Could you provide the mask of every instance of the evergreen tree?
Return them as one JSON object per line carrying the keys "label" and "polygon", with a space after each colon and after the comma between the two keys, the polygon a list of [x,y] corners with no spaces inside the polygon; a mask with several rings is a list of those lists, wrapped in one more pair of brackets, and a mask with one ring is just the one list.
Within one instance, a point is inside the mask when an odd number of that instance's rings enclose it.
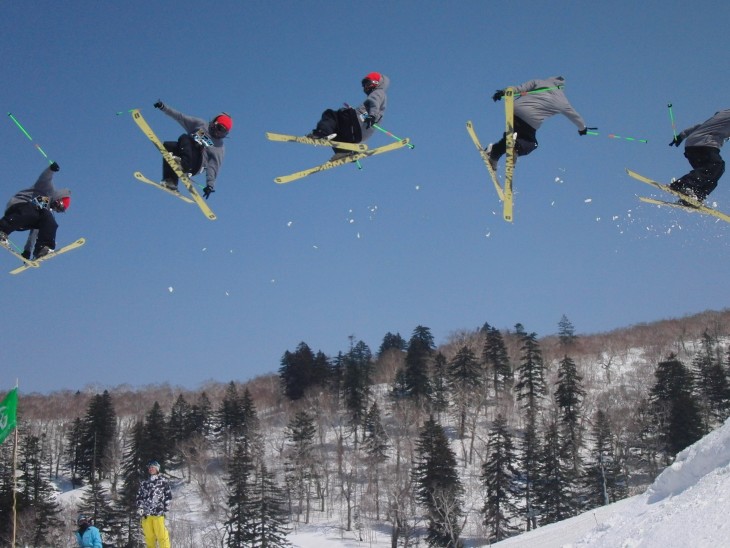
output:
{"label": "evergreen tree", "polygon": [[498,329],[491,327],[487,323],[485,341],[483,351],[483,359],[485,363],[487,371],[491,371],[493,385],[495,392],[495,397],[499,399],[500,395],[511,390],[514,382],[514,378],[505,343],[501,333]]}
{"label": "evergreen tree", "polygon": [[533,496],[534,484],[539,475],[539,458],[540,446],[537,428],[537,417],[540,410],[540,403],[547,391],[544,378],[544,365],[540,348],[535,333],[527,334],[521,324],[516,324],[516,332],[521,344],[521,350],[520,363],[518,369],[518,381],[514,387],[517,392],[517,398],[525,415],[525,423],[522,447],[522,469],[525,483],[524,494],[525,500],[524,511],[527,523],[527,531],[537,527],[537,509],[534,503]]}
{"label": "evergreen tree", "polygon": [[457,352],[448,367],[448,378],[449,388],[453,398],[458,417],[458,436],[462,440],[465,436],[467,411],[475,405],[481,383],[481,372],[479,364],[473,351],[468,345],[464,345]]}
{"label": "evergreen tree", "polygon": [[463,515],[462,503],[463,489],[458,475],[455,455],[450,447],[443,427],[430,417],[423,426],[416,447],[416,459],[412,471],[417,500],[427,511],[428,529],[426,541],[431,546],[455,548],[461,546],[459,539],[461,530],[460,520]]}
{"label": "evergreen tree", "polygon": [[489,543],[498,542],[519,533],[519,528],[511,524],[511,518],[518,515],[517,503],[521,495],[520,475],[517,469],[517,459],[511,435],[508,428],[507,422],[502,415],[498,415],[490,430],[487,451],[487,457],[482,465],[480,478],[485,488],[486,498],[482,511],[484,515],[484,524],[490,532]]}
{"label": "evergreen tree", "polygon": [[577,336],[575,334],[575,330],[573,325],[567,317],[567,316],[563,314],[558,324],[558,333],[559,341],[563,349],[567,351],[577,340]]}
{"label": "evergreen tree", "polygon": [[386,352],[390,350],[405,351],[407,347],[407,343],[401,336],[399,333],[393,334],[388,331],[384,337],[382,342],[378,350],[378,357],[382,357]]}
{"label": "evergreen tree", "polygon": [[434,351],[434,340],[428,327],[418,326],[414,331],[408,345],[405,361],[405,379],[408,396],[415,400],[418,403],[425,403],[430,395],[429,372],[429,363]]}
{"label": "evergreen tree", "polygon": [[721,358],[716,349],[717,341],[705,331],[702,341],[701,351],[694,357],[692,365],[695,378],[698,401],[701,407],[704,425],[704,430],[708,431],[722,423],[730,415],[730,387],[727,376],[723,367]]}
{"label": "evergreen tree", "polygon": [[144,440],[144,422],[140,420],[135,423],[125,441],[125,450],[122,463],[122,486],[115,507],[123,518],[120,522],[121,531],[119,545],[132,548],[136,546],[135,541],[139,528],[139,524],[136,513],[136,498],[141,482],[144,478],[145,465],[150,458],[145,457]]}
{"label": "evergreen tree", "polygon": [[252,492],[254,461],[249,442],[245,437],[236,444],[233,456],[229,461],[227,485],[229,493],[228,500],[228,518],[225,523],[227,533],[225,546],[239,548],[249,547],[253,545],[255,521],[254,510],[254,503],[252,499]]}
{"label": "evergreen tree", "polygon": [[573,505],[573,498],[576,494],[575,483],[576,477],[572,470],[571,457],[565,449],[566,445],[561,439],[557,422],[552,422],[547,429],[539,461],[538,480],[534,482],[534,497],[535,505],[541,516],[541,524],[556,523],[576,514]]}
{"label": "evergreen tree", "polygon": [[441,352],[437,352],[435,356],[432,376],[430,380],[431,390],[431,408],[436,414],[439,419],[442,412],[446,411],[449,405],[448,388],[448,366],[446,358]]}
{"label": "evergreen tree", "polygon": [[188,419],[190,423],[188,431],[203,437],[207,437],[212,430],[213,417],[211,412],[212,406],[210,401],[206,393],[202,392],[195,403],[191,407]]}
{"label": "evergreen tree", "polygon": [[94,473],[98,479],[104,478],[104,473],[108,470],[107,455],[116,437],[116,415],[112,404],[112,400],[108,391],[104,391],[102,395],[96,395],[90,400],[86,415],[82,422],[79,460],[77,468],[79,475],[85,479],[91,480]]}
{"label": "evergreen tree", "polygon": [[373,402],[366,416],[364,426],[364,435],[362,447],[366,456],[365,460],[368,467],[368,472],[369,482],[374,486],[374,496],[376,511],[376,520],[380,520],[380,465],[387,460],[387,450],[389,445],[386,433],[381,421],[381,416],[379,408],[376,402]]}
{"label": "evergreen tree", "polygon": [[292,400],[297,400],[303,397],[308,388],[314,386],[323,386],[327,383],[330,369],[326,356],[320,352],[315,355],[308,345],[301,341],[295,352],[286,351],[282,358],[279,373],[281,384],[285,395]]}
{"label": "evergreen tree", "polygon": [[625,479],[621,471],[621,467],[614,450],[613,439],[608,418],[604,411],[600,410],[596,412],[592,433],[593,444],[584,475],[584,489],[585,499],[584,510],[589,510],[593,508],[609,504],[625,498],[627,494],[627,487]]}
{"label": "evergreen tree", "polygon": [[151,460],[155,460],[159,462],[164,470],[165,464],[168,460],[172,452],[171,445],[167,433],[167,420],[159,404],[156,400],[152,407],[145,416],[143,431],[142,448],[142,455],[145,463]]}
{"label": "evergreen tree", "polygon": [[66,443],[66,451],[67,463],[71,476],[71,485],[78,488],[83,482],[83,467],[82,463],[83,457],[83,449],[82,445],[83,431],[83,424],[81,418],[77,416],[74,420],[67,434]]}
{"label": "evergreen tree", "polygon": [[305,411],[297,413],[292,421],[287,426],[287,437],[289,441],[289,449],[286,459],[285,465],[287,472],[287,482],[289,489],[290,506],[295,496],[297,500],[297,515],[305,510],[305,523],[309,522],[309,515],[312,483],[315,477],[314,437],[316,433],[314,418]]}
{"label": "evergreen tree", "polygon": [[369,348],[362,340],[355,344],[345,357],[344,363],[345,367],[344,372],[343,389],[345,406],[349,414],[349,421],[355,435],[355,444],[357,444],[358,437],[357,432],[362,423],[367,412],[368,400],[372,383],[372,356]]}
{"label": "evergreen tree", "polygon": [[113,508],[110,496],[100,481],[94,479],[85,490],[78,508],[78,513],[83,513],[93,518],[94,524],[103,534],[104,539],[122,538],[122,529],[123,519],[119,512]]}
{"label": "evergreen tree", "polygon": [[288,519],[283,491],[276,483],[274,475],[270,473],[264,463],[260,462],[258,466],[258,471],[255,483],[252,487],[252,502],[251,506],[255,520],[250,546],[254,548],[284,548],[292,545],[286,538],[288,531]]}
{"label": "evergreen tree", "polygon": [[55,546],[60,542],[61,536],[59,532],[61,523],[58,517],[60,508],[55,498],[55,493],[52,485],[45,477],[43,466],[43,456],[41,450],[41,441],[38,436],[26,435],[21,438],[19,450],[19,465],[20,475],[18,481],[18,488],[20,493],[22,514],[23,520],[27,526],[19,531],[18,538],[18,545],[43,546]]}
{"label": "evergreen tree", "polygon": [[667,360],[659,363],[655,372],[656,382],[650,392],[651,413],[658,432],[660,446],[665,453],[665,459],[668,465],[677,453],[701,438],[703,434],[702,424],[699,407],[693,393],[693,379],[687,368],[672,353]]}
{"label": "evergreen tree", "polygon": [[578,475],[580,471],[580,452],[582,445],[581,418],[581,404],[585,395],[585,391],[582,386],[582,377],[578,374],[576,366],[572,359],[566,355],[560,362],[558,369],[558,379],[556,383],[555,400],[560,412],[560,420],[562,431],[562,436],[566,445],[565,450],[569,453],[574,474]]}

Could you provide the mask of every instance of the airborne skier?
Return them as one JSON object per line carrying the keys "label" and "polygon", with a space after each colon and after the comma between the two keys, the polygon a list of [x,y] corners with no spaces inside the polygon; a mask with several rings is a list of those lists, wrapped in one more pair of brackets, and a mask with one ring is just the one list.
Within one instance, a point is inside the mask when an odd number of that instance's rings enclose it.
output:
{"label": "airborne skier", "polygon": [[[367,97],[361,105],[355,108],[348,106],[337,110],[329,109],[325,110],[315,128],[307,137],[318,139],[333,139],[347,143],[361,143],[367,141],[374,132],[373,124],[379,123],[382,119],[387,106],[387,96],[386,92],[390,82],[388,77],[378,72],[370,72],[361,81],[363,90]],[[352,154],[352,151],[343,150],[333,147],[335,153],[329,161],[335,161]]]}
{"label": "airborne skier", "polygon": [[[9,200],[4,215],[0,221],[0,244],[7,247],[8,235],[15,231],[31,230],[31,234],[35,239],[33,255],[35,259],[41,258],[55,250],[56,244],[55,239],[58,225],[52,212],[65,212],[70,204],[70,190],[66,188],[60,189],[55,188],[52,181],[54,173],[60,170],[59,164],[54,162],[45,169],[32,187],[18,192]],[[30,259],[29,250],[23,255],[26,259]]]}
{"label": "airborne skier", "polygon": [[[546,119],[557,114],[563,114],[578,127],[580,136],[587,135],[587,128],[582,117],[572,106],[562,90],[565,84],[565,79],[561,76],[532,80],[515,87],[514,120],[514,130],[516,134],[515,150],[516,156],[524,156],[534,151],[538,145],[536,133]],[[506,153],[507,139],[506,133],[497,143],[488,145],[485,150],[489,155],[490,164],[496,171],[498,160]],[[504,90],[497,90],[492,97],[495,102],[499,101],[505,94]]]}
{"label": "airborne skier", "polygon": [[[179,137],[177,141],[164,141],[165,148],[178,158],[184,172],[195,175],[206,169],[206,185],[202,192],[207,200],[215,190],[215,183],[223,161],[225,150],[223,139],[227,137],[233,126],[233,121],[230,115],[224,112],[217,115],[209,122],[199,118],[186,115],[166,105],[161,101],[157,101],[154,106],[175,120],[187,131]],[[178,176],[165,160],[163,163],[163,179],[161,184],[171,190],[177,190]]]}
{"label": "airborne skier", "polygon": [[[730,109],[716,112],[710,119],[681,131],[669,144],[678,147],[684,140],[685,144],[684,154],[693,169],[688,173],[670,184],[669,188],[702,202],[716,187],[720,178],[724,174],[725,163],[720,154],[720,149],[730,136]],[[684,205],[693,205],[683,200],[679,201]]]}

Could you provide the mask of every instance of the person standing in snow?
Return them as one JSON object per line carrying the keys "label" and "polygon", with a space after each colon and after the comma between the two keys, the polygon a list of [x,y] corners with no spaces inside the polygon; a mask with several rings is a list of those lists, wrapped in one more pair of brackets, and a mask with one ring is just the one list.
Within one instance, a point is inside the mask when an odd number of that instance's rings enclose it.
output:
{"label": "person standing in snow", "polygon": [[160,464],[153,460],[148,463],[149,478],[141,483],[136,498],[137,512],[141,519],[141,525],[144,535],[147,548],[170,548],[169,534],[165,525],[165,514],[169,512],[172,496],[169,484],[160,474]]}
{"label": "person standing in snow", "polygon": [[[378,72],[370,72],[361,81],[363,90],[367,97],[361,105],[355,108],[348,106],[337,110],[329,109],[325,110],[315,128],[307,137],[321,139],[331,139],[348,143],[359,143],[367,141],[375,131],[373,125],[379,123],[382,119],[387,106],[387,96],[386,92],[390,82],[388,77]],[[351,154],[351,151],[340,150],[333,147],[335,154],[329,161],[336,160]]]}
{"label": "person standing in snow", "polygon": [[93,524],[93,520],[88,516],[84,514],[80,514],[77,519],[77,523],[78,529],[75,533],[76,540],[80,548],[103,548],[103,545],[101,535],[98,529]]}
{"label": "person standing in snow", "polygon": [[55,250],[56,244],[55,239],[58,225],[52,212],[65,212],[70,204],[70,190],[66,188],[56,189],[53,184],[53,174],[60,170],[59,164],[54,162],[45,169],[32,187],[18,192],[9,201],[3,216],[0,220],[0,245],[8,246],[8,236],[15,231],[31,230],[31,235],[23,255],[26,259],[30,259],[30,247],[34,247],[33,258],[38,259]]}
{"label": "person standing in snow", "polygon": [[685,150],[684,154],[693,169],[688,173],[670,184],[670,188],[694,198],[701,202],[715,189],[720,178],[724,174],[725,163],[720,154],[720,150],[726,140],[730,139],[730,109],[716,112],[710,119],[681,131],[668,145],[678,146],[685,140]]}
{"label": "person standing in snow", "polygon": [[[517,134],[515,142],[515,152],[517,156],[524,156],[534,151],[538,146],[536,135],[537,131],[546,119],[557,114],[562,114],[577,126],[579,135],[587,135],[587,128],[582,117],[572,106],[563,91],[566,79],[560,76],[543,79],[532,80],[515,87],[514,118],[514,130]],[[498,143],[488,145],[485,150],[488,154],[492,167],[496,170],[498,161],[506,151],[506,132]],[[497,90],[491,98],[496,102],[504,96],[504,90]]]}
{"label": "person standing in snow", "polygon": [[[178,122],[186,131],[175,141],[164,141],[165,148],[178,158],[183,171],[189,174],[196,175],[205,170],[206,174],[206,185],[203,191],[204,198],[208,199],[215,190],[215,183],[223,161],[225,150],[223,139],[227,137],[233,126],[233,121],[230,115],[224,112],[220,113],[207,123],[204,119],[186,115],[166,105],[161,101],[157,101],[154,106]],[[163,179],[161,184],[171,190],[177,190],[178,178],[173,169],[163,159]]]}

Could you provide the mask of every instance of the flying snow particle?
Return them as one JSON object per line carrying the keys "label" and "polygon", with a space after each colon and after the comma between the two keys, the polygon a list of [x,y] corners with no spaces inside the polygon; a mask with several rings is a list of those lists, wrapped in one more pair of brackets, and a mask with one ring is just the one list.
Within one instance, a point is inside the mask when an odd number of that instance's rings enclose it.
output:
{"label": "flying snow particle", "polygon": [[554,182],[557,183],[563,183],[564,181],[559,177],[555,177],[555,178]]}
{"label": "flying snow particle", "polygon": [[316,245],[311,246],[315,249],[318,249],[318,246]]}
{"label": "flying snow particle", "polygon": [[354,223],[354,219],[350,219],[349,222],[350,224]]}
{"label": "flying snow particle", "polygon": [[225,295],[228,296],[229,296],[229,292],[227,291],[225,291]]}
{"label": "flying snow particle", "polygon": [[288,223],[287,221],[287,227],[291,227],[293,223],[293,221],[289,221]]}
{"label": "flying snow particle", "polygon": [[591,203],[592,201],[592,199],[590,198],[588,198],[584,200],[584,203]]}
{"label": "flying snow particle", "polygon": [[489,238],[491,236],[491,232],[487,232],[485,235],[486,238]]}
{"label": "flying snow particle", "polygon": [[202,247],[202,252],[206,252],[207,250],[207,249],[205,246],[203,249]]}
{"label": "flying snow particle", "polygon": [[415,188],[416,190],[420,190],[420,185],[416,185]]}
{"label": "flying snow particle", "polygon": [[172,286],[169,286],[168,289],[168,290],[171,294],[174,290]]}
{"label": "flying snow particle", "polygon": [[359,232],[358,232],[356,237],[359,239],[361,238],[361,236]]}

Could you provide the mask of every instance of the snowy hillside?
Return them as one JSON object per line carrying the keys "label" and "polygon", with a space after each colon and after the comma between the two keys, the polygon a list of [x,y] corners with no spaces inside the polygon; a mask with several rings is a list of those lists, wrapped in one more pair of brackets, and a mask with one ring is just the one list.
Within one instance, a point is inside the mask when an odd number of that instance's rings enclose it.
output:
{"label": "snowy hillside", "polygon": [[[619,547],[664,548],[678,547],[711,548],[730,546],[730,526],[727,517],[730,506],[730,419],[724,425],[677,455],[676,461],[662,473],[645,493],[555,524],[549,525],[493,545],[502,548],[553,548],[566,547],[615,548]],[[594,527],[586,534],[586,526],[591,523]]]}

